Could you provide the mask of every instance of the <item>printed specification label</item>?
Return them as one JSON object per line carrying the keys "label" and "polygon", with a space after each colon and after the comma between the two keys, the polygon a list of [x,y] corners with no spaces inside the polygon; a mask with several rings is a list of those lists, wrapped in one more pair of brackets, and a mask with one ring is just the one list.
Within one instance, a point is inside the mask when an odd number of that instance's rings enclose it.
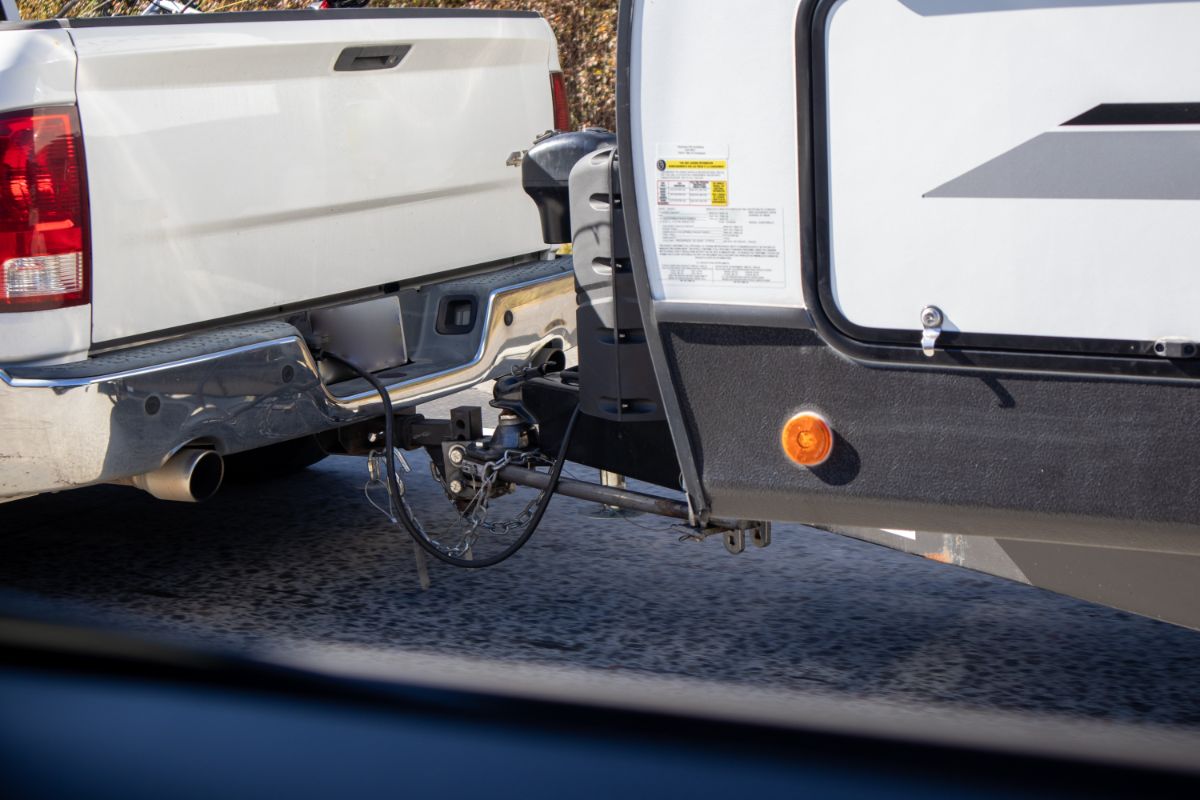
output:
{"label": "printed specification label", "polygon": [[784,286],[779,210],[770,208],[686,208],[660,207],[658,249],[662,278],[665,283],[740,286]]}
{"label": "printed specification label", "polygon": [[776,208],[731,207],[728,148],[704,145],[667,145],[659,147],[657,154],[657,247],[663,284],[732,287],[784,287],[785,281],[780,211]]}

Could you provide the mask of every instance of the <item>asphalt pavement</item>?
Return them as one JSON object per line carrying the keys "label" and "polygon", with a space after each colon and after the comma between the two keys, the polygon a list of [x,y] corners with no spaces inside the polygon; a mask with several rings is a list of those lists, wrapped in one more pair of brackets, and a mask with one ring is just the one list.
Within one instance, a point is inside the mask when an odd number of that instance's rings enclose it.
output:
{"label": "asphalt pavement", "polygon": [[718,538],[684,543],[668,521],[647,517],[601,521],[588,516],[594,505],[558,497],[529,545],[509,562],[488,570],[466,571],[431,562],[429,590],[419,587],[411,542],[364,500],[365,461],[338,456],[289,478],[227,488],[207,504],[165,504],[129,488],[104,486],[0,505],[0,587],[21,593],[42,607],[145,632],[241,650],[352,655],[360,664],[485,662],[493,671],[557,670],[629,683],[679,680],[711,689],[713,696],[792,696],[832,703],[875,703],[948,713],[977,712],[1146,726],[1200,734],[1200,633],[801,526],[777,525],[771,546],[730,556]]}

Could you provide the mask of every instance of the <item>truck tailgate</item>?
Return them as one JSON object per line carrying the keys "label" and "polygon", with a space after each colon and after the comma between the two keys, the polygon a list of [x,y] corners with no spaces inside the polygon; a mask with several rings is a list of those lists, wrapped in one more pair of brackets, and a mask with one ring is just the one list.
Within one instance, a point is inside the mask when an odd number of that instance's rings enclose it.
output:
{"label": "truck tailgate", "polygon": [[[93,231],[93,340],[101,343],[163,331],[533,252],[543,247],[535,210],[520,189],[519,171],[505,166],[506,157],[553,124],[548,71],[558,68],[554,39],[546,22],[534,14],[413,10],[371,10],[357,13],[228,14],[71,21],[70,32],[78,53],[78,102],[86,151]],[[391,46],[400,63],[371,69],[337,69],[350,48]]]}

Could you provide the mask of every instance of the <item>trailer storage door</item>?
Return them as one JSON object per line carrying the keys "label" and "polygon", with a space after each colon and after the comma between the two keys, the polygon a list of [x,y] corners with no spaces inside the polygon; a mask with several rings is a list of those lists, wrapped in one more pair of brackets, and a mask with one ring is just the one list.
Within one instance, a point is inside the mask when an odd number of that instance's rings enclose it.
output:
{"label": "trailer storage door", "polygon": [[927,305],[942,311],[941,343],[1038,351],[1151,352],[1158,340],[1200,341],[1200,51],[1200,3],[1128,0],[841,0],[823,7],[811,48],[819,207],[828,216],[826,251],[818,266],[824,279],[821,306],[841,331],[863,341],[913,343]]}

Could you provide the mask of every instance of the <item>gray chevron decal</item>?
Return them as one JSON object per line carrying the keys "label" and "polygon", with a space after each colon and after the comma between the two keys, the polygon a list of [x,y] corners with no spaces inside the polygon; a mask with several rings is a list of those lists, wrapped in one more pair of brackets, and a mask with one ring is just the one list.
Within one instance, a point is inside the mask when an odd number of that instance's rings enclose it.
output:
{"label": "gray chevron decal", "polygon": [[[1056,130],[1044,133],[945,183],[924,195],[931,198],[1135,199],[1200,200],[1200,130],[1171,130],[1170,126],[1195,125],[1200,121],[1200,103],[1174,103],[1170,104],[1109,104],[1098,106],[1066,122]],[[1100,125],[1109,126],[1104,130],[1088,130]],[[1114,127],[1132,129],[1110,130]]]}

